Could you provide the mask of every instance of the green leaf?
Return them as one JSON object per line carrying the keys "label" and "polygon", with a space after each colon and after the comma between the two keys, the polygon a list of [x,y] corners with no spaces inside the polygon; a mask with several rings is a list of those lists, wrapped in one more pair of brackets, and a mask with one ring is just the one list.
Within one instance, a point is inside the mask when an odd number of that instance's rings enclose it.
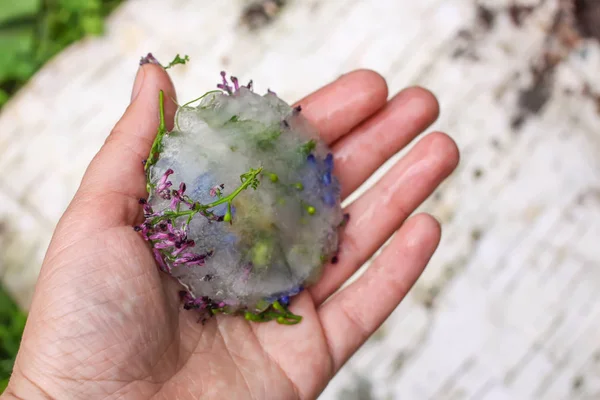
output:
{"label": "green leaf", "polygon": [[8,385],[9,379],[9,377],[1,379],[0,380],[0,394],[2,394]]}
{"label": "green leaf", "polygon": [[255,136],[256,144],[257,147],[262,150],[270,150],[274,148],[274,142],[278,139],[281,134],[281,131],[277,129],[270,130],[266,130],[261,132]]}
{"label": "green leaf", "polygon": [[103,33],[104,27],[104,17],[120,4],[123,0],[0,0],[0,70],[0,108],[12,94],[19,90],[38,69],[52,57],[74,42],[88,35],[98,35]]}
{"label": "green leaf", "polygon": [[184,65],[185,64],[189,61],[189,56],[187,55],[185,55],[182,59],[178,53],[173,60],[166,66],[163,66],[164,69],[168,69],[176,65],[180,64]]}
{"label": "green leaf", "polygon": [[0,108],[8,101],[9,97],[8,93],[4,90],[0,88]]}
{"label": "green leaf", "polygon": [[88,11],[94,11],[99,12],[102,8],[102,0],[60,0],[57,8],[60,8],[73,13],[82,13]]}
{"label": "green leaf", "polygon": [[10,21],[26,17],[34,16],[41,10],[41,0],[4,0],[0,6],[0,25]]}
{"label": "green leaf", "polygon": [[84,33],[91,35],[99,35],[103,33],[104,26],[103,19],[100,15],[96,14],[89,14],[91,15],[86,15],[81,18],[81,25]]}
{"label": "green leaf", "polygon": [[3,54],[0,58],[0,82],[8,79],[13,80],[24,80],[29,78],[34,71],[34,67],[31,62],[30,56],[34,43],[34,33],[32,29],[26,27],[22,28],[16,28],[0,30],[0,54]]}
{"label": "green leaf", "polygon": [[21,311],[5,290],[0,287],[0,391],[2,391],[6,382],[10,376],[19,347],[26,319],[26,314]]}
{"label": "green leaf", "polygon": [[303,156],[306,157],[316,148],[316,144],[315,140],[312,140],[312,139],[300,147],[300,151]]}

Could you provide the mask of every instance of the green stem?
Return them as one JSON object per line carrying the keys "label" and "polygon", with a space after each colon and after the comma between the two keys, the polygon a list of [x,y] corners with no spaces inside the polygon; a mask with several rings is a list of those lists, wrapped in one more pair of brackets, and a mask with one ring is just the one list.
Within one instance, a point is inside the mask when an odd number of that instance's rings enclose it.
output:
{"label": "green stem", "polygon": [[184,65],[185,64],[189,61],[189,57],[190,56],[186,55],[182,58],[178,53],[173,60],[168,64],[165,66],[161,65],[165,70],[170,68],[176,65],[180,64]]}
{"label": "green stem", "polygon": [[163,220],[172,218],[174,219],[183,216],[188,216],[188,225],[193,216],[200,212],[206,211],[219,205],[226,203],[230,205],[234,198],[238,196],[241,192],[251,185],[258,175],[262,172],[263,168],[259,167],[258,169],[254,170],[244,182],[235,190],[227,196],[221,198],[211,203],[204,205],[197,203],[196,204],[193,209],[181,211],[165,211],[163,215],[156,217],[152,220],[152,224],[155,224]]}
{"label": "green stem", "polygon": [[[222,93],[222,91],[220,90],[215,90],[207,92],[201,96],[186,103],[179,108],[182,109],[188,106],[193,103],[201,100],[208,95],[212,93]],[[178,130],[181,130],[178,122],[179,116],[179,112],[178,112],[175,120],[175,124]]]}
{"label": "green stem", "polygon": [[257,322],[266,322],[274,320],[280,324],[289,325],[293,325],[298,323],[302,321],[302,316],[296,315],[291,312],[287,308],[277,301],[276,301],[271,305],[272,311],[268,310],[258,313],[245,312],[245,319],[250,321]]}
{"label": "green stem", "polygon": [[162,141],[164,136],[167,132],[165,119],[164,102],[164,93],[163,90],[159,91],[159,125],[156,136],[153,143],[148,157],[144,166],[144,169],[147,175],[147,183],[146,188],[148,193],[150,193],[152,186],[150,182],[149,172],[149,168],[153,165],[158,161],[159,154],[162,149]]}
{"label": "green stem", "polygon": [[202,205],[200,209],[206,210],[218,206],[218,205],[231,202],[241,191],[245,190],[262,171],[264,168],[260,167],[252,172],[249,178],[244,181],[236,190],[227,196],[219,199],[213,202],[206,205]]}
{"label": "green stem", "polygon": [[181,108],[184,108],[188,106],[193,103],[202,99],[208,95],[212,93],[222,93],[222,91],[220,90],[214,90],[207,92],[201,96],[184,104]]}

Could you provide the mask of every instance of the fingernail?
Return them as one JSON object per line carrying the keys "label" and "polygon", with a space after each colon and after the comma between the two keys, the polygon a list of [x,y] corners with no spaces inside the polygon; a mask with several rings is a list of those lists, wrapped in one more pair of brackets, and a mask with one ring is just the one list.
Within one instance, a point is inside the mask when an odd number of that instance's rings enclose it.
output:
{"label": "fingernail", "polygon": [[141,65],[138,70],[135,78],[131,96],[131,102],[133,102],[138,96],[142,89],[145,75],[145,69]]}

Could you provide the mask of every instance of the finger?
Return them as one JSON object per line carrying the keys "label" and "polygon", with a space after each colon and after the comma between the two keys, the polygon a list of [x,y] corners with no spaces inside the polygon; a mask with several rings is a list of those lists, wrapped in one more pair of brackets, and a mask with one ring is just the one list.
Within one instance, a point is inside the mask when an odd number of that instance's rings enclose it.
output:
{"label": "finger", "polygon": [[432,133],[421,140],[410,152],[388,171],[382,179],[344,210],[350,214],[350,219],[342,233],[337,263],[327,265],[320,280],[309,290],[315,303],[320,304],[339,288],[353,273],[371,257],[399,227],[410,214],[415,210],[456,167],[459,157],[457,146],[450,137],[442,133]]}
{"label": "finger", "polygon": [[421,214],[410,218],[400,229],[389,244],[375,260],[368,270],[356,281],[336,295],[319,309],[319,315],[336,372],[347,360],[386,319],[409,291],[429,261],[440,240],[440,226],[434,218],[426,214]]}
{"label": "finger", "polygon": [[[165,112],[166,120],[171,123],[176,109],[174,87],[167,73],[159,65],[147,64],[140,67],[134,85],[133,100],[110,134],[105,143],[88,167],[75,200],[76,204],[84,203],[88,208],[102,208],[102,216],[95,223],[110,226],[122,224],[132,224],[139,215],[140,209],[137,201],[146,195],[143,160],[147,158],[159,125],[159,90],[165,93]],[[92,217],[97,214],[87,208],[86,213]],[[104,207],[108,202],[111,207]]]}
{"label": "finger", "polygon": [[342,187],[342,198],[346,197],[355,190],[385,162],[408,144],[436,120],[439,114],[439,105],[434,95],[427,90],[417,87],[402,90],[383,108],[334,144],[333,149],[336,173]]}
{"label": "finger", "polygon": [[386,104],[388,93],[387,85],[383,77],[375,72],[368,70],[357,70],[344,75],[338,79],[299,101],[294,105],[301,105],[303,114],[317,127],[320,135],[327,143],[332,143],[349,132],[357,125],[380,109]]}

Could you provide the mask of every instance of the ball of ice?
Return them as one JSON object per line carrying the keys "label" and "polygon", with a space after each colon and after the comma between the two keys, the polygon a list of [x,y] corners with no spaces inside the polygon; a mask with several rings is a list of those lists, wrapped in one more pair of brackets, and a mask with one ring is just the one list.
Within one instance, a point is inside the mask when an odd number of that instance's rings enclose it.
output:
{"label": "ball of ice", "polygon": [[146,209],[146,223],[142,227],[162,268],[180,281],[187,288],[186,301],[188,308],[222,308],[260,312],[277,300],[286,305],[288,298],[319,278],[322,267],[337,251],[338,242],[337,229],[343,221],[338,180],[332,175],[333,157],[315,129],[302,114],[300,107],[292,108],[272,92],[262,95],[255,94],[249,85],[240,87],[234,77],[235,88],[224,82],[219,92],[209,92],[196,107],[184,106],[177,110],[175,129],[162,138],[159,159],[149,169],[148,179],[152,188]]}

